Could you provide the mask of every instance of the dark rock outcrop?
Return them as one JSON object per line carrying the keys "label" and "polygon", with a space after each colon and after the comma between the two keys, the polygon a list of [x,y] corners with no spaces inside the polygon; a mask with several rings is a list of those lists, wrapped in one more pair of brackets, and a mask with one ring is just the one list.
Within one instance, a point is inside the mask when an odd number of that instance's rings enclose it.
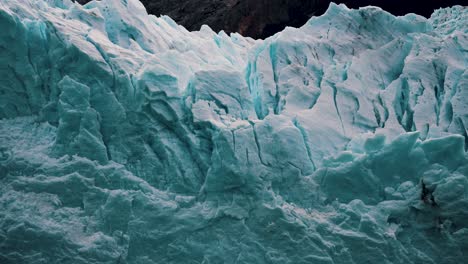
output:
{"label": "dark rock outcrop", "polygon": [[[180,0],[176,1],[170,0],[141,0],[150,14],[161,15],[168,15],[178,23],[190,30],[198,30],[204,24],[208,24],[214,31],[238,32],[245,36],[256,38],[264,38],[272,35],[288,26],[298,27],[304,24],[311,16],[320,15],[327,9],[331,1],[327,0]],[[337,0],[336,3],[344,3],[349,7],[355,8],[370,5],[378,6],[396,15],[403,15],[409,13],[416,13],[427,17],[431,15],[434,9],[451,6],[457,4],[466,4],[466,0],[360,0]],[[76,0],[81,3],[89,2],[89,0]]]}

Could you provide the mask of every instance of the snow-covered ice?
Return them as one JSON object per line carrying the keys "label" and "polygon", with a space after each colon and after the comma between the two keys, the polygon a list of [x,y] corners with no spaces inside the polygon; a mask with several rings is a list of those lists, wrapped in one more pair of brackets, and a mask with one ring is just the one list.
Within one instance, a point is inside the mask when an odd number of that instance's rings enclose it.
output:
{"label": "snow-covered ice", "polygon": [[190,32],[167,17],[150,16],[138,0],[93,1],[83,6],[67,0],[2,0],[0,4],[0,263],[366,263],[463,263],[468,257],[468,82],[468,8],[459,6],[438,10],[428,19],[412,14],[398,18],[374,6],[352,10],[343,5],[332,4],[323,16],[313,18],[301,28],[289,28],[265,40],[255,40],[236,34],[215,33],[205,25],[197,32]]}

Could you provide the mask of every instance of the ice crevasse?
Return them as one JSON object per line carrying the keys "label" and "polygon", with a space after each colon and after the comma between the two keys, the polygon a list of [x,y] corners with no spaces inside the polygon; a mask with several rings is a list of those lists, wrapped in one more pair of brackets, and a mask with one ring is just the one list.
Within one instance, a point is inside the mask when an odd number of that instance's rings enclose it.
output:
{"label": "ice crevasse", "polygon": [[189,32],[167,17],[150,16],[138,0],[93,1],[83,6],[67,0],[1,0],[0,10],[0,263],[383,263],[464,263],[468,257],[468,70],[468,8],[459,6],[438,10],[428,19],[412,14],[398,18],[374,6],[352,11],[343,5],[332,4],[323,16],[311,18],[302,28],[289,28],[265,40],[255,40],[235,34],[216,33],[206,26],[197,32]]}

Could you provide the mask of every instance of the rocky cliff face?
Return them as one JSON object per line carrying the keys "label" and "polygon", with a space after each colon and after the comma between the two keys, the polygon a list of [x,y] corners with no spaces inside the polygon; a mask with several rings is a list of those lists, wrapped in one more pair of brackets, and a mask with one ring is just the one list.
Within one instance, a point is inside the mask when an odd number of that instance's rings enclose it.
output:
{"label": "rocky cliff face", "polygon": [[[142,0],[149,14],[167,15],[191,31],[200,29],[203,24],[207,24],[215,31],[238,32],[245,36],[256,38],[264,38],[272,35],[288,26],[298,27],[303,25],[311,16],[323,14],[332,1],[326,0],[181,0],[177,1],[167,0]],[[378,6],[396,15],[403,15],[409,13],[416,13],[427,17],[431,15],[434,9],[451,6],[457,4],[465,4],[466,0],[446,0],[442,1],[432,0],[415,0],[411,1],[399,0],[336,0],[335,3],[344,3],[349,7],[354,8],[371,5]],[[89,2],[89,0],[76,0],[81,3]]]}

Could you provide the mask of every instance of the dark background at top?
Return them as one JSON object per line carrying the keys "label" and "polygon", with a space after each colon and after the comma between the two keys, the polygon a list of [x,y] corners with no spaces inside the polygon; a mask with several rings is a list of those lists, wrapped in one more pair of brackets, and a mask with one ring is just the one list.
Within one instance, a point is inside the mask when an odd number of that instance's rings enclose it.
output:
{"label": "dark background at top", "polygon": [[[214,31],[238,32],[245,36],[256,38],[264,38],[272,35],[288,26],[300,27],[312,16],[317,16],[324,13],[332,1],[320,0],[141,0],[150,14],[161,15],[167,15],[190,30],[199,30],[202,24],[208,24]],[[414,13],[428,17],[433,13],[434,9],[456,5],[468,5],[468,0],[354,0],[342,1],[338,0],[334,3],[344,3],[351,8],[356,8],[371,5],[378,6],[395,15],[403,15],[409,13]],[[89,0],[77,0],[82,3],[89,2]]]}

